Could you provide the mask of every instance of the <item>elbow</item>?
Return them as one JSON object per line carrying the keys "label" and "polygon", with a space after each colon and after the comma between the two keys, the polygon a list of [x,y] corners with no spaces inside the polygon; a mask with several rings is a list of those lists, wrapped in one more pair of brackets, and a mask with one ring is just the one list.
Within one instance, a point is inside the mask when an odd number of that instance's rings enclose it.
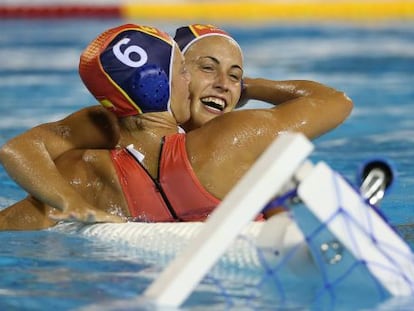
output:
{"label": "elbow", "polygon": [[0,164],[8,171],[10,168],[22,166],[25,158],[31,159],[27,152],[32,149],[32,145],[28,144],[27,142],[21,143],[17,139],[12,139],[4,144],[0,149]]}
{"label": "elbow", "polygon": [[[317,127],[320,129],[310,137],[315,138],[334,129],[343,124],[350,115],[352,111],[353,107],[353,102],[351,98],[347,96],[344,92],[336,91],[330,95],[328,100],[326,97],[323,101],[326,105],[324,106],[323,113],[319,110],[319,113],[317,118],[318,122],[322,127]],[[324,122],[320,121],[323,114],[327,118],[323,118]]]}
{"label": "elbow", "polygon": [[354,105],[352,100],[346,93],[341,90],[336,89],[329,86],[323,85],[316,82],[312,82],[315,86],[316,84],[315,89],[307,96],[314,96],[315,98],[319,97],[324,102],[332,108],[331,112],[335,114],[335,110],[338,115],[343,117],[344,119],[348,117],[352,111]]}
{"label": "elbow", "polygon": [[3,165],[4,165],[4,160],[6,156],[5,148],[3,145],[0,149],[0,164]]}
{"label": "elbow", "polygon": [[345,119],[346,118],[350,115],[352,111],[354,106],[353,101],[345,92],[339,92],[340,100],[340,101],[344,115]]}
{"label": "elbow", "polygon": [[15,158],[15,154],[12,149],[9,145],[10,144],[6,143],[0,149],[0,164],[6,167],[7,163],[9,163],[11,158],[12,159]]}
{"label": "elbow", "polygon": [[334,90],[334,93],[331,93],[327,99],[325,96],[325,103],[328,104],[332,120],[336,120],[336,123],[339,124],[343,122],[351,114],[354,105],[352,100],[345,92]]}
{"label": "elbow", "polygon": [[340,95],[342,99],[342,105],[345,112],[347,118],[351,113],[352,111],[353,108],[354,110],[354,103],[350,97],[344,92],[340,92]]}

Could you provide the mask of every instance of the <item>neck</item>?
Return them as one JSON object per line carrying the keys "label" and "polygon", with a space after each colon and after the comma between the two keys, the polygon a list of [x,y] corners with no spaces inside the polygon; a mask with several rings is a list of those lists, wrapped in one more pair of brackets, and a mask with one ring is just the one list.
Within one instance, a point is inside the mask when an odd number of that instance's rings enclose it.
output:
{"label": "neck", "polygon": [[144,163],[147,169],[153,177],[157,175],[158,159],[161,146],[161,141],[164,136],[176,133],[178,132],[178,124],[169,112],[146,113],[137,116],[127,117],[120,120],[121,136],[118,147],[124,147],[130,144],[134,144],[134,147],[145,156]]}
{"label": "neck", "polygon": [[138,141],[142,146],[142,143],[148,143],[152,144],[156,141],[160,141],[165,135],[173,134],[178,132],[178,125],[172,114],[166,111],[164,112],[151,112],[142,114],[137,116],[127,117],[120,121],[121,127],[121,136],[120,145],[125,146],[132,143],[136,145]]}
{"label": "neck", "polygon": [[178,125],[176,121],[170,112],[158,112],[156,113],[146,113],[139,116],[142,126],[143,130],[149,130],[153,132],[158,132],[163,135],[177,132]]}

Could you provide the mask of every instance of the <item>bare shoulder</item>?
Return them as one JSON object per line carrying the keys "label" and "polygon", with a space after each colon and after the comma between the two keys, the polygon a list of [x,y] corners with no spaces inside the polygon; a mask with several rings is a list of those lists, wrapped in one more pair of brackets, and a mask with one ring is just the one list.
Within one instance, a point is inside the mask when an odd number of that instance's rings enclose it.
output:
{"label": "bare shoulder", "polygon": [[96,125],[103,128],[103,129],[108,128],[112,126],[116,126],[117,122],[117,117],[112,113],[100,105],[95,105],[97,106],[92,106],[86,107],[68,116],[63,120],[70,121],[76,121],[74,122],[84,121],[88,123]]}
{"label": "bare shoulder", "polygon": [[188,133],[186,141],[186,148],[188,153],[189,159],[195,173],[205,188],[219,199],[223,198],[233,186],[250,167],[265,149],[272,141],[277,134],[275,127],[271,125],[274,118],[269,110],[253,110],[249,111],[238,111],[229,113],[219,117],[209,122],[202,127]]}
{"label": "bare shoulder", "polygon": [[204,125],[200,128],[190,132],[187,135],[186,147],[190,157],[194,165],[214,162],[215,164],[220,163],[224,166],[235,162],[240,165],[250,165],[264,150],[274,139],[283,128],[278,120],[278,115],[271,109],[255,109],[253,110],[245,110],[230,112],[212,120]]}
{"label": "bare shoulder", "polygon": [[116,117],[104,108],[99,106],[90,106],[77,111],[58,121],[42,124],[30,130],[27,134],[42,140],[48,145],[55,144],[65,145],[68,150],[76,148],[113,148],[119,140],[119,125]]}
{"label": "bare shoulder", "polygon": [[119,140],[119,124],[116,116],[101,106],[91,106],[80,110],[59,121],[56,125],[59,130],[68,129],[71,133],[71,139],[73,139],[78,148],[113,148]]}
{"label": "bare shoulder", "polygon": [[260,153],[260,146],[270,143],[281,128],[278,121],[278,117],[272,109],[254,109],[250,110],[234,111],[223,115],[210,121],[198,129],[192,131],[187,134],[187,148],[192,153],[201,153],[223,150],[223,152],[231,152],[233,148],[236,152],[243,151],[256,153]]}

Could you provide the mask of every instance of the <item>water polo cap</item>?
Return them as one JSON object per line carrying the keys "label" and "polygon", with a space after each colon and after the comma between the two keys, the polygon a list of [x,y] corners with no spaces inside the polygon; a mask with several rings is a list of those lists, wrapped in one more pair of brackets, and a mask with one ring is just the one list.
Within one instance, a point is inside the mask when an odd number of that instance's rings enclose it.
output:
{"label": "water polo cap", "polygon": [[100,103],[118,116],[123,117],[148,112],[170,111],[170,90],[174,49],[174,42],[169,35],[153,27],[141,26],[133,24],[126,24],[121,26],[107,30],[89,44],[80,57],[79,72],[82,80],[88,89]]}
{"label": "water polo cap", "polygon": [[174,39],[177,43],[182,53],[185,53],[192,44],[203,38],[210,36],[221,36],[232,39],[239,48],[241,52],[242,51],[236,40],[230,36],[227,32],[212,25],[196,24],[192,24],[194,25],[184,26],[177,29]]}

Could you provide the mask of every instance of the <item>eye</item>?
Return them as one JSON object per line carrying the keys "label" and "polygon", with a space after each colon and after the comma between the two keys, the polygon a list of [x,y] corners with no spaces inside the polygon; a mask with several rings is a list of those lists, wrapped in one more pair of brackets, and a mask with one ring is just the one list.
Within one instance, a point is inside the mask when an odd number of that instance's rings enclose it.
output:
{"label": "eye", "polygon": [[241,79],[242,78],[238,75],[234,74],[230,74],[230,76],[231,80],[235,82],[239,82]]}
{"label": "eye", "polygon": [[242,78],[242,72],[238,70],[232,70],[230,71],[229,72],[229,76],[231,81],[236,82],[240,82]]}
{"label": "eye", "polygon": [[214,66],[210,65],[202,65],[200,66],[203,71],[211,72],[214,71]]}
{"label": "eye", "polygon": [[200,70],[210,73],[215,71],[216,69],[216,64],[214,63],[209,59],[202,59],[202,60],[198,62],[198,67],[199,65]]}

